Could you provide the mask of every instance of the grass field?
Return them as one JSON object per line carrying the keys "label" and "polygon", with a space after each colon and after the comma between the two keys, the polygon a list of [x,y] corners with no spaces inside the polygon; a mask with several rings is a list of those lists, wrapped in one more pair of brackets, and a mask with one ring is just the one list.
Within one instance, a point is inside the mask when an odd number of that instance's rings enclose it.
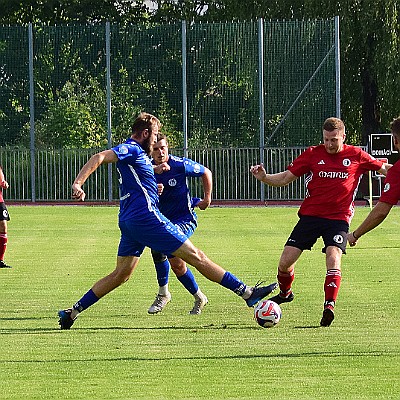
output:
{"label": "grass field", "polygon": [[[81,315],[70,331],[60,331],[57,322],[57,310],[70,306],[100,278],[113,269],[119,236],[116,207],[51,206],[47,207],[9,206],[11,218],[9,225],[9,245],[5,260],[15,268],[0,271],[0,399],[306,399],[400,399],[400,288],[399,237],[400,209],[396,208],[382,225],[365,237],[343,257],[343,278],[336,309],[336,318],[330,328],[318,327],[322,309],[325,267],[321,241],[299,260],[294,287],[296,301],[282,306],[282,321],[273,329],[264,329],[257,326],[243,300],[216,284],[209,282],[195,271],[200,286],[209,299],[209,304],[200,316],[191,316],[192,299],[173,275],[169,281],[173,299],[161,315],[147,315],[147,309],[156,295],[157,285],[149,251],[145,252],[130,281],[105,297]],[[297,208],[212,208],[199,214],[199,227],[192,240],[213,259],[249,284],[263,278],[269,283],[275,280],[277,262],[284,243],[297,219]],[[368,213],[369,208],[357,208],[353,227]]]}

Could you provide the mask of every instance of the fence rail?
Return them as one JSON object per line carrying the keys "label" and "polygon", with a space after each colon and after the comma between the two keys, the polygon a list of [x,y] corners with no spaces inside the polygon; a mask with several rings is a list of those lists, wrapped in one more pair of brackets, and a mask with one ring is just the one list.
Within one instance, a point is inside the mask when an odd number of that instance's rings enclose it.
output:
{"label": "fence rail", "polygon": [[[32,196],[31,173],[31,153],[29,149],[22,149],[0,148],[0,160],[10,186],[4,193],[5,200],[14,201],[39,201],[58,202],[69,201],[71,197],[71,185],[77,173],[84,164],[99,149],[80,149],[36,150],[34,161],[35,194]],[[230,149],[190,149],[187,156],[205,165],[212,171],[214,180],[213,195],[213,200],[241,201],[262,200],[264,195],[265,200],[298,200],[304,198],[304,187],[302,179],[297,181],[287,187],[275,188],[262,185],[249,173],[250,166],[259,162],[261,151],[257,148],[234,148]],[[107,166],[101,166],[88,180],[85,185],[88,201],[101,202],[114,201],[118,200],[118,184],[114,167],[109,175]],[[303,148],[267,148],[263,151],[266,168],[272,173],[284,170],[291,161],[300,154]],[[195,179],[189,182],[193,196],[202,196],[201,182]],[[108,193],[109,179],[111,179],[112,195],[111,200]],[[183,155],[183,149],[170,152],[179,156]]]}

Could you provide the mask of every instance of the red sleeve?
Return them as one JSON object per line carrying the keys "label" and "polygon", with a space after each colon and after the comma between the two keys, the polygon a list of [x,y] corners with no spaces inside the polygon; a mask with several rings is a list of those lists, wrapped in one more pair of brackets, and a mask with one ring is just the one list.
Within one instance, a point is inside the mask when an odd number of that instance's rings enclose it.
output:
{"label": "red sleeve", "polygon": [[400,163],[398,160],[389,170],[386,177],[383,192],[380,197],[379,201],[394,205],[396,205],[400,199]]}
{"label": "red sleeve", "polygon": [[383,162],[380,160],[378,160],[366,152],[362,150],[361,149],[360,160],[360,164],[362,168],[366,171],[372,170],[376,171],[382,168]]}
{"label": "red sleeve", "polygon": [[310,172],[310,161],[312,153],[314,147],[311,147],[307,149],[302,153],[286,168],[296,176],[299,177]]}

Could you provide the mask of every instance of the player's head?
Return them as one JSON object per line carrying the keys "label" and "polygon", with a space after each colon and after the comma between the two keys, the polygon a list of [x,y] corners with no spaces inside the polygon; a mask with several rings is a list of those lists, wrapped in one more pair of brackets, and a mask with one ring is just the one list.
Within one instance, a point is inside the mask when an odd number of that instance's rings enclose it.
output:
{"label": "player's head", "polygon": [[393,135],[393,142],[395,146],[399,151],[400,149],[400,116],[392,121],[390,126],[392,135]]}
{"label": "player's head", "polygon": [[153,145],[152,156],[154,160],[154,162],[158,165],[168,161],[169,157],[168,147],[168,143],[167,139],[165,135],[161,133],[160,132],[157,136],[157,142]]}
{"label": "player's head", "polygon": [[146,152],[147,154],[151,154],[153,144],[156,143],[157,137],[158,132],[161,127],[160,121],[154,116],[148,113],[142,112],[138,116],[133,123],[131,129],[131,134],[134,139],[140,143],[142,147]]}
{"label": "player's head", "polygon": [[344,142],[346,137],[345,130],[345,126],[342,120],[338,118],[331,117],[326,119],[323,125],[323,140],[326,151],[330,154],[334,154],[339,152],[342,150]]}

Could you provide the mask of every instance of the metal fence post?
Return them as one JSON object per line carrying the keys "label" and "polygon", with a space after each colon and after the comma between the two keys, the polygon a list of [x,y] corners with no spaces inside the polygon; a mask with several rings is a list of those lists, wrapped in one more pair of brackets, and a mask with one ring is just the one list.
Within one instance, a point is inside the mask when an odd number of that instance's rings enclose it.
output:
{"label": "metal fence post", "polygon": [[[258,21],[258,38],[259,68],[259,113],[260,113],[259,117],[260,123],[259,127],[260,131],[260,163],[264,163],[264,156],[265,136],[264,125],[265,127],[264,94],[264,37],[263,20],[261,17]],[[261,201],[265,201],[265,185],[261,183],[260,191],[260,197]]]}
{"label": "metal fence post", "polygon": [[[110,22],[106,22],[106,76],[106,87],[107,95],[106,93],[107,121],[107,128],[108,146],[109,150],[112,146],[112,126],[111,103],[111,71],[110,52]],[[112,191],[112,164],[108,164],[108,201],[112,202],[113,198]]]}
{"label": "metal fence post", "polygon": [[187,157],[188,155],[188,123],[187,100],[187,51],[186,42],[187,38],[186,21],[183,20],[182,23],[182,92],[183,120],[184,150],[184,156]]}
{"label": "metal fence post", "polygon": [[334,20],[335,22],[335,59],[336,87],[336,114],[337,118],[341,118],[341,108],[340,103],[341,105],[340,78],[340,52],[339,29],[340,29],[339,22],[339,16],[336,16]]}
{"label": "metal fence post", "polygon": [[29,92],[30,104],[30,155],[31,177],[31,198],[32,202],[36,202],[36,196],[35,163],[35,121],[34,114],[35,116],[34,103],[34,85],[33,62],[33,30],[32,23],[29,23],[28,27],[29,49]]}

